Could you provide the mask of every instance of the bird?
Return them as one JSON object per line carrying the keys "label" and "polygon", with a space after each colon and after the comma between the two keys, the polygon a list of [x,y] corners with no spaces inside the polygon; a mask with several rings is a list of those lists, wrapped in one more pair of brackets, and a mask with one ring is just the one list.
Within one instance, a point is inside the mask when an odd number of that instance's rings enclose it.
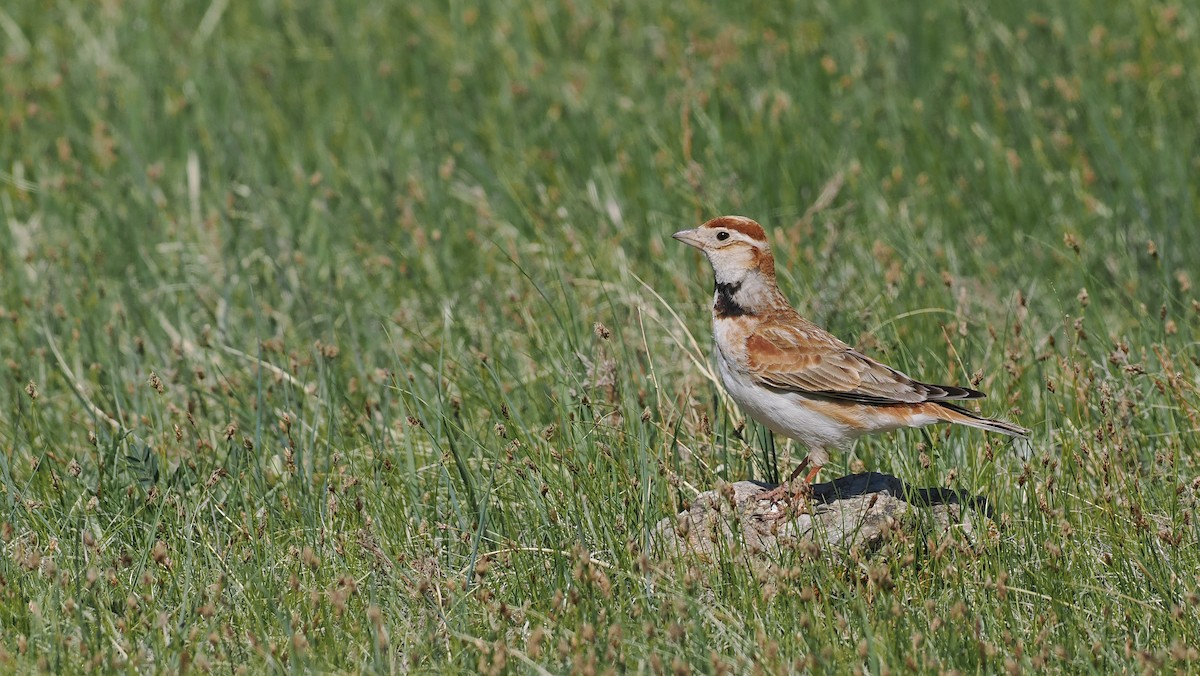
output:
{"label": "bird", "polygon": [[774,500],[810,465],[804,484],[811,485],[828,461],[830,450],[843,448],[861,436],[940,423],[952,423],[1026,439],[1031,431],[1011,423],[975,413],[956,402],[985,398],[983,393],[971,388],[921,382],[854,349],[795,310],[782,293],[776,279],[775,262],[763,227],[750,217],[723,216],[709,220],[697,228],[673,233],[673,238],[702,251],[712,266],[714,282],[712,325],[715,359],[724,389],[748,416],[775,433],[794,439],[808,449],[808,455],[783,484],[763,495]]}

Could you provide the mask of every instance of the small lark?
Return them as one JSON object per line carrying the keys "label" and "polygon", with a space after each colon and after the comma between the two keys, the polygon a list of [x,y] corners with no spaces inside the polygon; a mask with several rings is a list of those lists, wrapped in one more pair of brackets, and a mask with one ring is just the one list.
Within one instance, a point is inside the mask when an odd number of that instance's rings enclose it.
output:
{"label": "small lark", "polygon": [[675,233],[673,237],[704,252],[714,271],[713,330],[720,376],[729,394],[750,417],[777,433],[793,438],[808,448],[809,454],[785,484],[767,494],[775,497],[811,463],[805,482],[811,484],[828,458],[828,450],[844,446],[863,435],[944,422],[960,424],[1017,437],[1027,437],[1030,431],[1007,422],[982,417],[952,402],[986,396],[966,387],[925,384],[862,354],[794,311],[777,286],[773,259],[763,227],[751,219],[729,215],[709,221],[698,228]]}

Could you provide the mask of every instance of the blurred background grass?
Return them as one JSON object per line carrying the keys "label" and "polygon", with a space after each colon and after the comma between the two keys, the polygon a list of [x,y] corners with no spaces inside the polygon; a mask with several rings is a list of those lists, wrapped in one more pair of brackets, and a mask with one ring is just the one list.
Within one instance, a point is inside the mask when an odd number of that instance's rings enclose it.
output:
{"label": "blurred background grass", "polygon": [[[1197,650],[1197,295],[1200,11],[1173,2],[923,3],[920,8],[874,3],[609,3],[65,2],[19,0],[0,9],[0,351],[5,361],[0,400],[0,662],[6,669],[433,670],[784,670],[1196,669]],[[1036,431],[1025,452],[968,430],[867,439],[834,459],[830,475],[866,468],[988,495],[1004,515],[997,540],[899,538],[875,555],[782,551],[774,571],[753,572],[735,547],[716,565],[658,559],[647,531],[719,482],[772,476],[764,438],[707,380],[709,271],[668,234],[724,212],[753,216],[771,231],[785,291],[805,314],[891,364],[934,381],[979,380],[987,413],[1008,415]],[[777,439],[782,459],[804,453]]]}

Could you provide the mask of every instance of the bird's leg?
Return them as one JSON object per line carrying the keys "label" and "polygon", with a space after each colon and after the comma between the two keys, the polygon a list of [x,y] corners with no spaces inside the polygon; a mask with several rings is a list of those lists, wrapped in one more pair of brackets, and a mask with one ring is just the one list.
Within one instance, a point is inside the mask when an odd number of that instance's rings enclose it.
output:
{"label": "bird's leg", "polygon": [[[784,483],[758,496],[757,500],[768,500],[774,503],[781,497],[789,492],[791,485],[810,464],[813,464],[804,479],[802,486],[803,495],[811,495],[811,486],[823,466],[811,462],[811,456],[806,456]],[[795,509],[785,508],[762,516],[762,520],[777,520],[786,518],[795,513]]]}
{"label": "bird's leg", "polygon": [[[822,465],[818,465],[814,464],[814,465],[807,475],[805,479],[805,484],[812,485],[817,477],[818,474],[822,468]],[[798,468],[796,473],[798,473],[799,469],[802,469],[803,465],[799,468]]]}
{"label": "bird's leg", "polygon": [[784,482],[773,488],[759,495],[756,499],[760,501],[765,500],[775,502],[787,492],[791,484],[807,467],[810,463],[810,458],[806,456]]}
{"label": "bird's leg", "polygon": [[[806,456],[802,461],[789,476],[786,483],[790,484],[798,477],[808,465],[812,464],[810,456]],[[805,481],[806,484],[811,484],[823,466],[814,464],[812,468],[806,476]]]}

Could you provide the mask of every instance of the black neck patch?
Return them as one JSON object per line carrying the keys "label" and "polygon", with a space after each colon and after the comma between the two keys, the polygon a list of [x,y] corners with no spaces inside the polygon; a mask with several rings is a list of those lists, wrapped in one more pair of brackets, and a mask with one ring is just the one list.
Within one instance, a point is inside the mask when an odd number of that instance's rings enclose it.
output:
{"label": "black neck patch", "polygon": [[731,283],[715,282],[715,298],[713,310],[716,317],[723,318],[741,316],[749,314],[748,310],[736,302],[734,296],[742,286],[741,282]]}

